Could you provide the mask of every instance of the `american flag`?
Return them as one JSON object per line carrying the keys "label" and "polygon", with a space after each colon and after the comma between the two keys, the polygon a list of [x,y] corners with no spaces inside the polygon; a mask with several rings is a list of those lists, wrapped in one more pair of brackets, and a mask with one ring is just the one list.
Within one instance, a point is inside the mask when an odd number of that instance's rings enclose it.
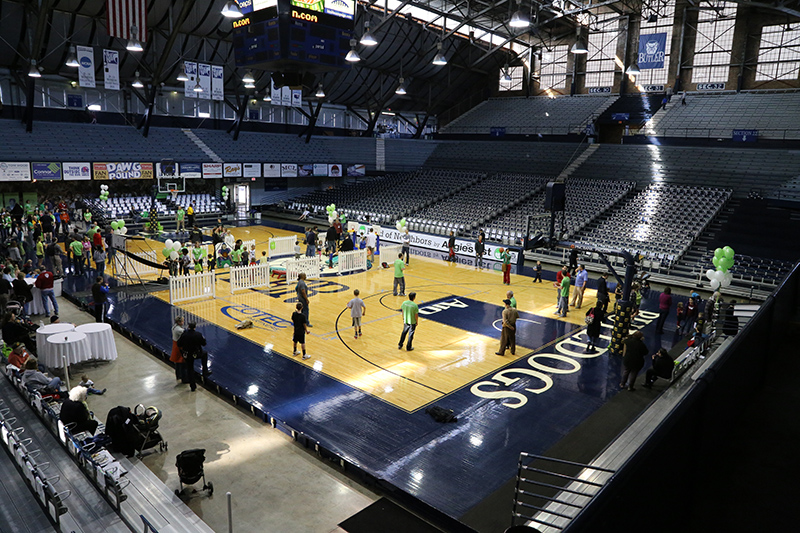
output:
{"label": "american flag", "polygon": [[[146,0],[108,0],[107,5],[107,19],[109,36],[125,39],[135,38],[142,42],[146,41],[147,34],[146,29]],[[134,25],[136,26],[136,34],[132,34],[131,30]]]}

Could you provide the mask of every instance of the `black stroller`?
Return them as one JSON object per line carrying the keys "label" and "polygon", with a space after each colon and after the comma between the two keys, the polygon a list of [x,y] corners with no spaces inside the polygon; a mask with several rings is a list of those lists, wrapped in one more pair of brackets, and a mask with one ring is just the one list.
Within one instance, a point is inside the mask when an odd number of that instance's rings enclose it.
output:
{"label": "black stroller", "polygon": [[[207,490],[209,496],[213,495],[213,482],[206,483],[203,465],[205,458],[205,449],[192,449],[181,452],[176,458],[176,466],[178,470],[179,479],[181,484],[180,489],[175,489],[175,494],[179,496],[184,491],[184,484],[189,485],[193,484],[203,478],[203,486],[201,490]],[[200,492],[196,489],[193,489],[192,493]]]}
{"label": "black stroller", "polygon": [[133,429],[135,430],[134,445],[137,454],[141,457],[144,450],[159,446],[159,451],[163,452],[168,449],[168,444],[163,438],[158,430],[160,421],[162,414],[158,408],[151,406],[145,408],[143,404],[138,404],[134,409],[133,416]]}

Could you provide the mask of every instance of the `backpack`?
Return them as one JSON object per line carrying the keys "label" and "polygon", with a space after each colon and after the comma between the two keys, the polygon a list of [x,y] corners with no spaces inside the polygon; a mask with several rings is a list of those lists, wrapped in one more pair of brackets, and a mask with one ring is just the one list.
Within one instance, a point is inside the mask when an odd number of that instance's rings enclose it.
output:
{"label": "backpack", "polygon": [[442,423],[456,422],[458,419],[454,415],[453,410],[447,409],[437,406],[433,406],[426,408],[425,412],[431,416],[435,421]]}
{"label": "backpack", "polygon": [[592,308],[586,316],[585,318],[585,322],[587,325],[591,325],[594,321],[594,308]]}

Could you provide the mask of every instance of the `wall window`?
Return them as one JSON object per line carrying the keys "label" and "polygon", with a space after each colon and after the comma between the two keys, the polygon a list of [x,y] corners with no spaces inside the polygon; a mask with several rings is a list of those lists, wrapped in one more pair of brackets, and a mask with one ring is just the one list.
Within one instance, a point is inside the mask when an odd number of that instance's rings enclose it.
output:
{"label": "wall window", "polygon": [[588,53],[586,61],[585,87],[609,87],[613,85],[616,66],[617,39],[620,33],[618,16],[612,14],[600,16],[597,20],[596,29],[590,31],[588,41]]}
{"label": "wall window", "polygon": [[567,63],[569,54],[569,45],[558,45],[549,50],[543,50],[540,71],[540,89],[566,88]]}
{"label": "wall window", "polygon": [[[512,91],[519,91],[523,90],[523,81],[525,68],[522,66],[511,66],[507,68],[501,68],[499,75],[499,92]],[[506,70],[511,77],[511,81],[504,81],[503,77],[506,72]]]}
{"label": "wall window", "polygon": [[729,77],[732,47],[737,9],[737,4],[731,2],[717,1],[708,1],[712,9],[700,10],[698,17],[697,32],[693,64],[692,83],[727,82]]}
{"label": "wall window", "polygon": [[675,7],[675,0],[661,0],[650,2],[648,6],[643,7],[640,28],[640,34],[666,33],[664,68],[655,69],[644,69],[636,78],[636,84],[641,85],[663,85],[667,84]]}
{"label": "wall window", "polygon": [[793,29],[780,25],[778,26],[766,26],[762,28],[761,38],[758,56],[758,63],[756,71],[756,81],[788,80],[797,80],[800,67],[800,28]]}

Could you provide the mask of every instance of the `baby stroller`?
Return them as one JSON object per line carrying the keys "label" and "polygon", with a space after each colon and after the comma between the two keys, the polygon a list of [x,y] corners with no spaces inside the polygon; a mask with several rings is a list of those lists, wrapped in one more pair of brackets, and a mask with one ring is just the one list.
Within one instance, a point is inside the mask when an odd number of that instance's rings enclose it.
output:
{"label": "baby stroller", "polygon": [[133,444],[136,450],[136,455],[143,456],[143,451],[147,449],[159,446],[159,451],[163,452],[168,449],[168,445],[161,435],[158,430],[160,421],[162,414],[158,408],[152,406],[144,407],[143,404],[139,404],[134,408],[133,415]]}
{"label": "baby stroller", "polygon": [[[209,496],[213,495],[213,482],[206,483],[203,465],[205,458],[205,449],[192,449],[181,452],[176,458],[176,465],[178,472],[180,483],[180,489],[175,489],[175,494],[179,496],[184,491],[184,484],[189,485],[193,484],[203,478],[203,486],[201,490],[207,490]],[[193,489],[192,493],[200,492],[197,489]]]}

